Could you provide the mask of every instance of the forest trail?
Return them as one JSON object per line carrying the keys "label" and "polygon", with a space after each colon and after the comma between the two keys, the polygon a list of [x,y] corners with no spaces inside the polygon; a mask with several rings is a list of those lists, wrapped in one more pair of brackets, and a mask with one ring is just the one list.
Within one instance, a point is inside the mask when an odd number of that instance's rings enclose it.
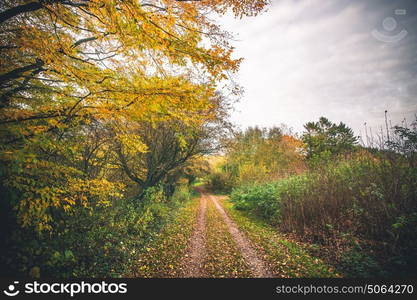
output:
{"label": "forest trail", "polygon": [[204,260],[206,255],[205,228],[205,220],[207,201],[207,196],[201,193],[199,208],[197,216],[197,221],[191,238],[190,245],[185,258],[184,263],[184,277],[204,277]]}
{"label": "forest trail", "polygon": [[265,278],[272,277],[272,273],[269,269],[267,265],[252,246],[250,240],[239,229],[235,223],[229,217],[221,205],[213,195],[207,195],[214,204],[226,224],[244,259],[254,277],[261,278]]}
{"label": "forest trail", "polygon": [[276,229],[254,217],[235,209],[227,196],[218,196],[210,194],[202,188],[197,188],[200,195],[185,203],[171,223],[167,225],[140,255],[132,273],[133,277],[169,278],[173,277],[190,278],[272,278],[317,277],[341,277],[334,268],[311,254],[307,250],[306,245],[290,240]]}
{"label": "forest trail", "polygon": [[[250,241],[245,234],[241,232],[236,224],[229,217],[222,206],[217,199],[217,197],[207,193],[202,190],[198,190],[201,193],[199,209],[197,216],[197,220],[194,231],[190,240],[190,245],[184,260],[184,277],[205,277],[206,275],[205,269],[206,269],[205,263],[207,262],[206,229],[206,212],[207,202],[211,200],[211,203],[216,209],[231,236],[234,243],[251,275],[250,277],[259,278],[263,278],[272,277],[272,273],[269,269],[267,265],[260,256],[252,245]],[[212,229],[217,230],[217,228],[210,228]]]}

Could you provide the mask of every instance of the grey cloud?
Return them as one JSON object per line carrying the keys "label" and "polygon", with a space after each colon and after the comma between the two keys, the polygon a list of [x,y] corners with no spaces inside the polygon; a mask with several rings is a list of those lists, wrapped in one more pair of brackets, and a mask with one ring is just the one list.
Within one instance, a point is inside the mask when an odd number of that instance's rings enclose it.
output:
{"label": "grey cloud", "polygon": [[[417,111],[417,25],[417,1],[399,1],[371,0],[367,1],[335,0],[281,0],[274,2],[268,12],[255,18],[236,20],[229,18],[220,20],[226,30],[237,33],[236,56],[245,58],[239,76],[240,82],[246,90],[245,96],[238,105],[234,120],[244,127],[257,124],[267,126],[284,122],[300,131],[304,123],[324,115],[335,121],[344,121],[359,133],[364,122],[376,127],[382,124],[385,109],[389,110],[393,123],[399,122],[405,117],[410,120]],[[401,40],[395,43],[382,42],[373,36],[372,30],[377,30],[383,36],[394,36],[407,29],[408,34]],[[397,26],[392,30],[386,30],[383,20],[392,16],[397,22]],[[406,15],[395,15],[395,9],[406,9]]]}

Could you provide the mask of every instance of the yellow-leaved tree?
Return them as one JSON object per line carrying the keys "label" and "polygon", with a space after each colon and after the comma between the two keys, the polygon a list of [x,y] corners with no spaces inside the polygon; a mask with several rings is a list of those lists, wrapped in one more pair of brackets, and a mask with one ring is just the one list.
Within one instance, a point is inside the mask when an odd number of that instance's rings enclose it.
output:
{"label": "yellow-leaved tree", "polygon": [[[34,226],[40,231],[51,228],[51,221],[55,210],[68,211],[75,205],[107,205],[113,198],[122,196],[123,184],[116,180],[110,180],[116,157],[111,151],[108,141],[116,139],[127,149],[143,152],[149,151],[137,131],[131,129],[142,121],[152,124],[176,120],[190,127],[202,126],[215,118],[215,90],[238,69],[240,60],[231,58],[233,49],[228,42],[229,35],[212,21],[213,14],[223,14],[230,10],[238,17],[258,14],[267,4],[267,0],[204,0],[200,1],[174,0],[5,0],[0,6],[0,82],[1,92],[0,97],[1,179],[9,201],[17,209],[20,223],[24,226]],[[113,136],[102,133],[112,132]]]}

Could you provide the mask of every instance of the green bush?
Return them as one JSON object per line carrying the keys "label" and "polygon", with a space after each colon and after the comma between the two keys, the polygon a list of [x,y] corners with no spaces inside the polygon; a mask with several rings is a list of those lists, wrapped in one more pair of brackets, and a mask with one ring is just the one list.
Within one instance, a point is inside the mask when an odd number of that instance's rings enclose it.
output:
{"label": "green bush", "polygon": [[314,241],[329,245],[344,236],[354,236],[367,240],[371,240],[381,247],[387,256],[400,257],[409,265],[417,266],[416,262],[417,252],[417,168],[410,165],[404,157],[397,155],[388,155],[372,156],[364,152],[345,160],[331,163],[320,169],[267,184],[245,186],[234,189],[231,195],[235,208],[245,210],[251,210],[271,223],[279,225],[281,230],[295,233]]}
{"label": "green bush", "polygon": [[194,192],[190,191],[190,186],[185,184],[184,184],[182,185],[177,186],[172,196],[171,197],[171,201],[174,203],[181,203],[190,200]]}
{"label": "green bush", "polygon": [[97,207],[90,209],[80,207],[69,215],[64,215],[49,234],[38,235],[27,229],[16,228],[8,241],[9,246],[6,261],[1,262],[8,266],[8,272],[14,273],[5,275],[25,275],[57,278],[80,277],[119,277],[125,275],[137,259],[137,253],[151,241],[159,230],[169,219],[174,209],[178,208],[181,203],[189,198],[188,188],[180,188],[174,196],[174,200],[166,199],[160,188],[152,188],[147,190],[142,199],[121,200],[108,207]]}
{"label": "green bush", "polygon": [[256,185],[249,185],[241,187],[238,189],[234,189],[231,195],[231,198],[234,203],[234,208],[241,210],[252,210],[254,211],[264,218],[270,220],[278,220],[280,213],[280,201],[279,190],[276,185],[278,184],[268,183],[270,184]]}
{"label": "green bush", "polygon": [[356,278],[360,277],[364,278],[375,277],[385,277],[386,275],[382,269],[379,263],[372,257],[368,255],[359,249],[352,249],[344,253],[340,263],[340,267],[345,273],[347,277],[352,277]]}
{"label": "green bush", "polygon": [[214,192],[227,193],[231,191],[235,184],[233,177],[229,174],[225,172],[216,171],[208,175],[207,182],[207,186],[210,190]]}

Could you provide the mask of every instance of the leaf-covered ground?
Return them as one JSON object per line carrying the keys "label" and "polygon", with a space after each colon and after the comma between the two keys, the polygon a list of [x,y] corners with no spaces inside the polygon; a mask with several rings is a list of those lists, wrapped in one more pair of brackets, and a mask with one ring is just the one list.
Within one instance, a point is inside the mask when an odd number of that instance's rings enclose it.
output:
{"label": "leaf-covered ground", "polygon": [[227,278],[234,277],[252,277],[249,269],[237,247],[235,242],[229,232],[227,227],[219,213],[214,206],[213,201],[208,201],[207,213],[206,220],[207,224],[206,229],[207,252],[206,267],[207,277],[214,277]]}
{"label": "leaf-covered ground", "polygon": [[[250,215],[234,209],[226,197],[216,197],[216,199],[225,210],[230,219],[235,223],[239,234],[245,237],[260,258],[269,269],[273,277],[341,277],[332,268],[319,259],[311,256],[304,250],[304,245],[288,240],[270,226]],[[175,216],[144,250],[138,257],[137,263],[131,276],[142,277],[186,277],[185,261],[190,260],[191,242],[194,236],[202,198],[195,198],[188,202],[177,212]],[[226,223],[224,217],[219,212],[210,196],[202,195],[205,199],[207,205],[205,209],[204,240],[205,245],[201,245],[204,249],[204,257],[199,257],[202,262],[202,277],[230,278],[235,277],[256,277],[250,270],[247,253],[242,253],[242,248],[237,245],[236,238],[231,233],[230,224]]]}
{"label": "leaf-covered ground", "polygon": [[176,214],[172,221],[165,226],[165,227],[144,250],[139,256],[132,272],[130,276],[139,277],[155,278],[166,277],[183,277],[184,271],[183,262],[183,258],[186,254],[188,244],[194,228],[199,206],[199,200],[195,198],[186,203]]}

